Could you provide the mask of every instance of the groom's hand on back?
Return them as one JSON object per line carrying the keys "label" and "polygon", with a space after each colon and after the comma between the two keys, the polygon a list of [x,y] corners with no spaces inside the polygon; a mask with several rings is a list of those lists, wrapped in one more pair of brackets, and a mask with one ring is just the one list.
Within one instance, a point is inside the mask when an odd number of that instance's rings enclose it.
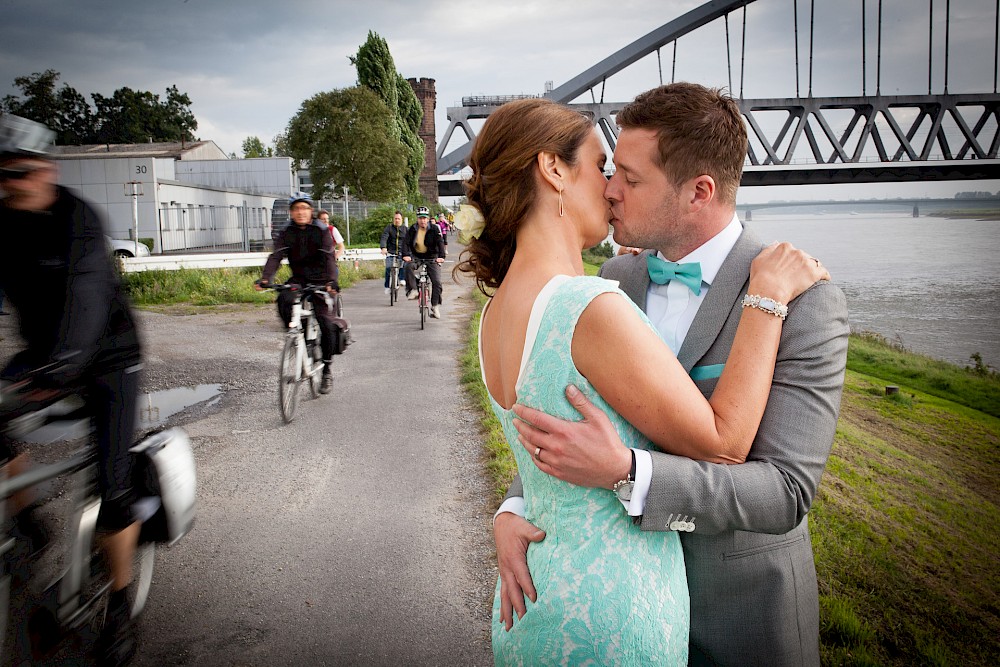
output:
{"label": "groom's hand on back", "polygon": [[532,457],[533,462],[542,471],[564,481],[585,487],[610,489],[630,472],[632,458],[630,451],[622,443],[620,437],[603,410],[596,407],[575,387],[571,385],[566,388],[567,399],[584,419],[578,422],[566,421],[517,403],[512,409],[517,417],[513,422],[519,434],[519,440]]}
{"label": "groom's hand on back", "polygon": [[494,519],[494,532],[501,585],[500,595],[501,603],[500,615],[506,630],[510,630],[513,624],[513,611],[521,618],[526,613],[525,594],[534,603],[538,597],[528,568],[526,556],[528,545],[532,542],[538,542],[545,538],[545,533],[517,514],[504,511]]}

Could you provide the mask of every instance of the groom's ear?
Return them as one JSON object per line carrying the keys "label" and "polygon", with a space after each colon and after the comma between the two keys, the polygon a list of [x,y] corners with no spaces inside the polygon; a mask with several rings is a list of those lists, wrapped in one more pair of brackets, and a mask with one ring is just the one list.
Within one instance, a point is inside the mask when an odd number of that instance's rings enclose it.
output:
{"label": "groom's ear", "polygon": [[564,187],[563,182],[565,164],[555,153],[542,151],[537,156],[537,160],[540,176],[557,191],[561,191]]}
{"label": "groom's ear", "polygon": [[706,174],[692,178],[681,186],[681,201],[685,203],[691,208],[692,212],[699,210],[712,203],[716,193],[716,184],[713,178]]}

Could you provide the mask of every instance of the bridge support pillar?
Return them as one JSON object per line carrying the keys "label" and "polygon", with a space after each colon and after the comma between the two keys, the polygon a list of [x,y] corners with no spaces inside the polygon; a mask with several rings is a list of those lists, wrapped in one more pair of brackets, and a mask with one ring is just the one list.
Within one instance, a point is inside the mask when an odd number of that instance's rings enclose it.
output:
{"label": "bridge support pillar", "polygon": [[919,216],[919,209],[917,204],[914,204],[913,208],[912,217],[914,218],[918,218]]}

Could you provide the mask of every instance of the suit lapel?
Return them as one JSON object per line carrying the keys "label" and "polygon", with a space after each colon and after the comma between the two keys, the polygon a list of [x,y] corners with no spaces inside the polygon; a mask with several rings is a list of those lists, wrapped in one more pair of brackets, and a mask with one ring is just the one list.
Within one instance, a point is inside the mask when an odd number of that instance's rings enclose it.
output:
{"label": "suit lapel", "polygon": [[735,303],[742,298],[744,288],[748,279],[750,264],[763,247],[757,235],[745,228],[735,245],[720,268],[693,321],[677,358],[688,373],[705,354],[717,339],[729,316]]}
{"label": "suit lapel", "polygon": [[625,255],[607,261],[599,274],[603,277],[618,281],[619,287],[639,308],[645,312],[647,292],[650,280],[648,274],[646,257],[650,254],[656,254],[651,250],[645,250],[637,256]]}

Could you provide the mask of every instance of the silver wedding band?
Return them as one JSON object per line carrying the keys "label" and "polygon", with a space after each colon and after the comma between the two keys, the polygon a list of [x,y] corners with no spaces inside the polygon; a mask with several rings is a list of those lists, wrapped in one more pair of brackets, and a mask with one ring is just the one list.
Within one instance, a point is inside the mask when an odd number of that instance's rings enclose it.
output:
{"label": "silver wedding band", "polygon": [[537,446],[534,455],[535,459],[540,461],[539,457],[541,452],[541,448]]}

